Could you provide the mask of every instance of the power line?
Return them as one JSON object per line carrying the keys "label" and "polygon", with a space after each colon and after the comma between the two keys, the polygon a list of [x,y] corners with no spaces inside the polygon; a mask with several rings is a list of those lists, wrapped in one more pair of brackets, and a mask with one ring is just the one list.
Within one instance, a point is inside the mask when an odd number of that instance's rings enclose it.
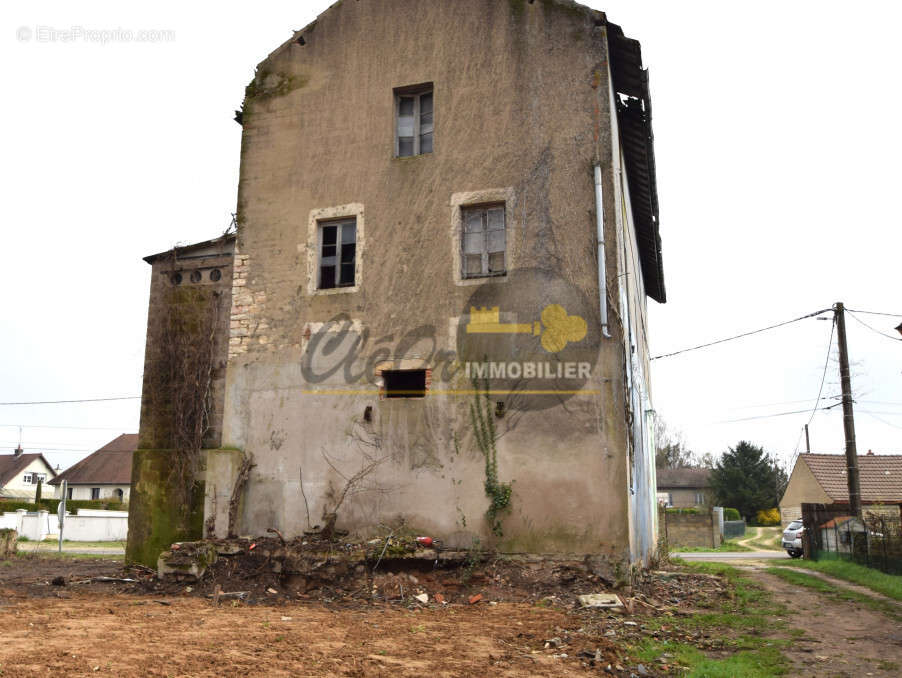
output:
{"label": "power line", "polygon": [[125,396],[121,397],[96,398],[86,399],[63,400],[47,401],[12,402],[0,402],[0,406],[34,405],[57,404],[76,403],[103,402],[141,399],[141,396]]}
{"label": "power line", "polygon": [[886,421],[880,417],[876,416],[874,413],[866,411],[861,411],[866,414],[872,418],[884,424],[893,428],[902,429],[902,426],[894,424],[890,422]]}
{"label": "power line", "polygon": [[113,427],[96,427],[74,426],[46,425],[30,424],[0,424],[0,427],[18,428],[47,429],[85,430],[123,431],[134,427],[133,426]]}
{"label": "power line", "polygon": [[683,349],[669,353],[653,356],[651,360],[669,357],[731,341],[774,329],[787,325],[831,311],[832,309],[828,308],[804,315],[800,317],[773,325],[722,339]]}
{"label": "power line", "polygon": [[[827,354],[825,360],[824,367],[817,397],[808,420],[805,426],[805,430],[810,425],[818,409],[818,405],[821,400],[822,393],[824,386],[829,365],[830,357],[832,350],[833,337],[836,329],[836,319],[834,315],[831,325],[830,335],[828,341]],[[790,466],[794,466],[798,453],[798,443],[797,445]],[[842,403],[837,403],[829,407],[833,407]]]}
{"label": "power line", "polygon": [[[750,405],[730,408],[732,410],[738,410],[751,409],[765,407],[770,407],[778,405],[782,405],[804,403],[810,402],[810,398],[809,398],[790,401],[783,401],[761,404]],[[842,396],[837,394],[832,396],[824,396],[819,399],[824,401],[840,399]]]}
{"label": "power line", "polygon": [[[811,412],[807,409],[776,413],[729,420],[718,421],[717,424],[728,423],[732,423],[771,418]],[[815,408],[815,411],[819,410],[824,411],[830,410],[841,405],[841,403],[837,403],[826,407]]]}
{"label": "power line", "polygon": [[54,448],[39,446],[34,448],[35,452],[27,452],[31,448],[26,448],[25,452],[26,454],[30,453],[51,451],[56,452],[69,452],[80,453],[93,452],[97,450],[89,448]]}
{"label": "power line", "polygon": [[817,406],[820,401],[829,365],[829,361],[832,350],[832,346],[833,338],[836,327],[835,317],[832,323],[831,321],[831,329],[828,341],[827,353],[818,393],[810,418],[806,425],[810,425],[811,422],[818,408]]}
{"label": "power line", "polygon": [[895,337],[878,330],[865,322],[856,316],[855,313],[846,309],[850,316],[859,323],[868,329],[882,336],[894,341],[902,341],[902,337]]}
{"label": "power line", "polygon": [[872,315],[886,316],[887,317],[902,318],[902,314],[896,313],[876,312],[857,309],[850,309],[846,308],[845,310],[857,313]]}

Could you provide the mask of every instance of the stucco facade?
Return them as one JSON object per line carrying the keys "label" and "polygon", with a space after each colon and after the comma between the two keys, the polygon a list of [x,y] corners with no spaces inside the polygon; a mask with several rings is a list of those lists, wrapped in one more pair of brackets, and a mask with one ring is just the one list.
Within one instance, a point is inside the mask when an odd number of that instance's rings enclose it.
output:
{"label": "stucco facade", "polygon": [[[37,477],[41,478],[43,482],[42,489],[42,496],[47,497],[52,496],[54,490],[48,484],[56,475],[55,470],[51,468],[42,455],[28,455],[31,459],[27,464],[22,466],[0,486],[0,496],[19,499],[33,499],[37,488]],[[14,455],[4,455],[8,459],[12,459]]]}
{"label": "stucco facade", "polygon": [[[570,3],[467,0],[453,2],[339,2],[261,62],[245,98],[229,352],[220,450],[208,451],[205,515],[217,535],[224,535],[238,449],[255,460],[241,509],[239,533],[260,534],[273,527],[292,537],[322,520],[352,476],[374,459],[373,468],[355,485],[338,512],[338,526],[365,534],[403,522],[452,546],[469,547],[475,539],[505,551],[597,554],[616,566],[645,561],[655,549],[656,517],[645,277],[618,124],[608,47],[611,28],[602,14]],[[511,483],[512,495],[498,531],[487,521],[486,465],[470,410],[479,397],[462,350],[477,308],[498,308],[500,324],[538,325],[545,309],[556,303],[584,320],[585,332],[573,342],[575,370],[565,382],[488,383],[496,436],[498,482]],[[497,206],[506,231],[504,275],[468,279],[461,263],[463,222],[472,206]],[[414,88],[432,93],[435,119],[432,152],[397,158],[398,97]],[[322,289],[322,224],[347,218],[357,225],[352,285]],[[593,167],[600,165],[608,327],[602,323]],[[387,397],[388,376],[399,370],[425,370],[426,397]],[[530,356],[557,366],[563,353],[532,347]],[[508,338],[490,337],[492,351]],[[506,357],[517,361],[520,345]]]}
{"label": "stucco facade", "polygon": [[[109,499],[129,503],[131,486],[123,484],[118,485],[110,484],[67,484],[67,499],[78,500]],[[62,494],[62,487],[58,485],[55,489],[55,498],[61,498]]]}

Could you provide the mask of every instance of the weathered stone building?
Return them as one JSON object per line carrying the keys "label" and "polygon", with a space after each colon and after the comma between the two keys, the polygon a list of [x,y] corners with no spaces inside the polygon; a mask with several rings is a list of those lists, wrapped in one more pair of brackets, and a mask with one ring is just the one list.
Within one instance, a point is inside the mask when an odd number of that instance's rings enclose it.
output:
{"label": "weathered stone building", "polygon": [[651,106],[638,44],[596,11],[566,1],[469,0],[422,2],[403,0],[342,0],[260,62],[240,114],[243,130],[231,315],[220,447],[206,451],[204,515],[209,531],[225,536],[236,472],[244,455],[254,459],[235,527],[240,534],[261,534],[272,527],[291,537],[336,513],[338,526],[364,534],[402,523],[460,548],[479,540],[503,551],[594,554],[615,569],[646,560],[655,551],[655,481],[647,343],[646,296],[665,301],[651,130]]}
{"label": "weathered stone building", "polygon": [[[136,450],[131,461],[132,480],[127,555],[130,560],[154,564],[159,553],[174,541],[200,536],[202,529],[203,478],[194,479],[202,471],[206,449],[220,448],[229,327],[232,302],[232,275],[235,235],[228,234],[215,239],[148,256],[144,260],[152,266],[140,425]],[[190,450],[187,468],[174,470],[175,459],[185,457],[173,451],[180,448]],[[178,481],[177,475],[189,475],[186,496],[174,496]]]}

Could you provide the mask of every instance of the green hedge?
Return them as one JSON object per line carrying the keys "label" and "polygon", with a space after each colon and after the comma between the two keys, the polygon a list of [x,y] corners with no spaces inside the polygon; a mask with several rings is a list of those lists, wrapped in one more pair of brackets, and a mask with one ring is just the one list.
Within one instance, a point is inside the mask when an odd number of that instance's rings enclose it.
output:
{"label": "green hedge", "polygon": [[698,509],[693,507],[679,508],[671,507],[666,509],[666,513],[672,513],[679,514],[677,513],[694,514],[698,514],[702,512]]}
{"label": "green hedge", "polygon": [[[33,502],[9,500],[0,500],[0,512],[13,512],[19,509],[24,509],[31,512],[39,510],[47,510],[52,513],[56,513],[60,499],[47,499],[40,500],[40,507]],[[91,509],[128,511],[128,504],[111,499],[107,500],[67,500],[66,508],[69,513],[75,513],[78,508]]]}
{"label": "green hedge", "polygon": [[724,520],[735,521],[742,520],[741,516],[737,509],[733,508],[724,508]]}

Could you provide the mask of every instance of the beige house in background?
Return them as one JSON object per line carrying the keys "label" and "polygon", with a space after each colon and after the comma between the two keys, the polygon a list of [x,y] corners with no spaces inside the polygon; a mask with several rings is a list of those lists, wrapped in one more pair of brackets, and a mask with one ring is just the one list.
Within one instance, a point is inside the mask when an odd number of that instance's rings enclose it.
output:
{"label": "beige house in background", "polygon": [[658,503],[667,507],[684,508],[707,506],[713,505],[713,494],[710,484],[710,469],[686,467],[684,468],[660,468],[656,469],[657,481],[657,493]]}
{"label": "beige house in background", "polygon": [[[802,518],[801,503],[829,504],[849,504],[846,455],[802,453],[798,457],[779,505],[783,525]],[[858,457],[862,505],[865,512],[885,512],[899,519],[902,505],[902,455],[877,455],[870,453]]]}
{"label": "beige house in background", "polygon": [[48,482],[55,478],[57,473],[41,453],[24,453],[20,445],[13,454],[0,455],[0,498],[34,500],[38,482],[43,481],[42,496],[47,497],[51,496],[51,492],[47,487]]}

